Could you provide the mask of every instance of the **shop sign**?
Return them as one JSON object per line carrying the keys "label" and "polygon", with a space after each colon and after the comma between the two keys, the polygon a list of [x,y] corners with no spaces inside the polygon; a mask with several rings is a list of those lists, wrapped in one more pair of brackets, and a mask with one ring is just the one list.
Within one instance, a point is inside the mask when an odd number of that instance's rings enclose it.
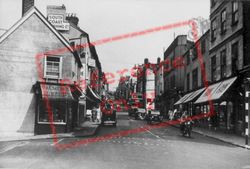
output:
{"label": "shop sign", "polygon": [[[49,99],[52,98],[70,98],[72,97],[70,93],[70,90],[68,86],[63,86],[53,85],[45,84],[41,84],[42,86],[43,97],[44,95],[44,97],[48,97]],[[46,92],[45,90],[44,92],[44,88],[45,87]],[[46,86],[44,86],[43,85],[44,85]]]}
{"label": "shop sign", "polygon": [[92,67],[96,67],[96,64],[94,59],[90,58],[88,60],[88,65]]}
{"label": "shop sign", "polygon": [[62,15],[55,14],[51,14],[49,15],[48,16],[48,21],[58,30],[69,30],[69,23],[65,22],[64,21],[64,16]]}

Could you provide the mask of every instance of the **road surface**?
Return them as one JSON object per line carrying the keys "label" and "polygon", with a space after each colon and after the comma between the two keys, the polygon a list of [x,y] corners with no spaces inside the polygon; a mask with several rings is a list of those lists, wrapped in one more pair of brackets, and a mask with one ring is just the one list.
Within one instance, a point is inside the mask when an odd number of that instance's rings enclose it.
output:
{"label": "road surface", "polygon": [[[123,137],[108,140],[59,151],[55,149],[52,140],[48,139],[27,141],[0,142],[0,168],[42,169],[67,169],[71,168],[78,169],[169,169],[250,169],[250,151],[245,149],[241,148],[210,138],[194,133],[191,138],[181,136],[178,129],[174,127],[163,127],[165,128],[156,129]],[[97,133],[97,137],[103,135],[119,131],[136,128],[145,125],[145,121],[134,120],[128,117],[127,112],[118,113],[118,120],[117,127],[107,126],[101,127]],[[65,138],[58,141],[61,143],[67,143],[85,138]]]}

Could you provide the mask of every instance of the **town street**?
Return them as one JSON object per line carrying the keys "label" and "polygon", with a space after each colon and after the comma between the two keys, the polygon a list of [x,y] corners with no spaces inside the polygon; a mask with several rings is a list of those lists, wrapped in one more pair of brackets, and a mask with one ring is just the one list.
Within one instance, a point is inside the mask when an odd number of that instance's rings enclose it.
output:
{"label": "town street", "polygon": [[[192,132],[192,138],[184,137],[180,135],[178,128],[172,127],[165,128],[157,129],[124,137],[99,142],[59,151],[54,148],[52,141],[47,139],[41,140],[10,142],[0,142],[0,168],[20,168],[24,169],[28,168],[33,169],[63,168],[96,169],[145,169],[159,169],[164,168],[179,169],[183,168],[188,169],[242,169],[246,169],[250,168],[250,151],[242,148],[236,147]],[[109,126],[105,126],[100,128],[96,136],[98,136],[123,130],[131,129],[145,125],[144,121],[134,120],[128,116],[126,112],[118,113],[118,120],[117,127]],[[85,138],[65,138],[58,141],[61,143],[67,143]]]}

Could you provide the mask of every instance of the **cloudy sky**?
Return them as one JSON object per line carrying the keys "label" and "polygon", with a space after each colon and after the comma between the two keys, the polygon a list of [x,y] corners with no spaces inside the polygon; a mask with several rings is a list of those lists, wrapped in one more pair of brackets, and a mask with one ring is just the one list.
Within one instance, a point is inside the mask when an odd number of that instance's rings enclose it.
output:
{"label": "cloudy sky", "polygon": [[[202,17],[206,19],[209,18],[209,14],[210,0],[35,0],[36,7],[46,16],[46,5],[65,5],[68,13],[76,13],[79,18],[79,26],[89,34],[92,42],[104,38],[116,36],[122,34],[140,31],[146,29],[169,24],[188,20],[193,18]],[[157,57],[163,57],[163,50],[166,49],[176,36],[180,34],[186,34],[191,30],[188,26],[179,28],[168,30],[137,37],[96,46],[99,57],[104,71],[114,73],[118,80],[119,76],[116,72],[125,68],[130,69],[133,65],[143,63],[144,58],[149,58],[150,62],[156,62]],[[21,17],[21,0],[0,0],[0,33],[9,28]],[[117,85],[113,84],[111,90]]]}

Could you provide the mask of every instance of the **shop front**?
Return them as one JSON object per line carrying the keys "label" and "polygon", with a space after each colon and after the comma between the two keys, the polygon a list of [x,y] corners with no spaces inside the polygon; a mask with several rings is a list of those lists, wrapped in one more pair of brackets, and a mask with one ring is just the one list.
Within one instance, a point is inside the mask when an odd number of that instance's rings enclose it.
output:
{"label": "shop front", "polygon": [[243,129],[242,123],[244,115],[243,99],[238,90],[237,85],[237,76],[229,79],[216,83],[208,87],[194,103],[194,109],[196,114],[208,114],[209,116],[201,121],[201,125],[205,127],[217,129],[229,132],[234,132],[240,134],[242,133]]}
{"label": "shop front", "polygon": [[91,110],[95,107],[99,107],[99,103],[101,102],[101,99],[99,95],[95,92],[94,92],[90,86],[87,86],[86,93],[86,105],[88,110]]}
{"label": "shop front", "polygon": [[75,118],[77,112],[72,108],[76,107],[77,102],[74,99],[72,95],[71,90],[69,86],[50,83],[42,83],[38,82],[36,85],[36,95],[37,99],[36,108],[35,133],[36,134],[48,134],[55,133],[51,131],[54,127],[56,133],[64,133],[72,131],[74,122],[74,116]]}

